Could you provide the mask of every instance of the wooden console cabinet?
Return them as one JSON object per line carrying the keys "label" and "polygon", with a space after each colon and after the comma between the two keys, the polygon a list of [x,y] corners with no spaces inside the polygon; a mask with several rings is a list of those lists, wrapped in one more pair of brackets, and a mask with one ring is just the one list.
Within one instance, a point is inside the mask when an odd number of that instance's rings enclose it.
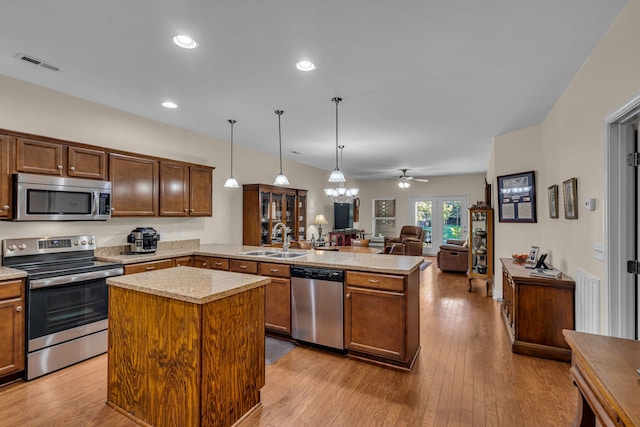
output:
{"label": "wooden console cabinet", "polygon": [[575,319],[574,314],[575,282],[569,278],[563,275],[559,278],[552,278],[532,277],[529,269],[525,268],[524,264],[515,262],[509,258],[501,258],[503,270],[503,300],[501,306],[501,311],[512,346],[512,352],[570,362],[571,358],[571,351],[562,334],[562,329],[574,329]]}

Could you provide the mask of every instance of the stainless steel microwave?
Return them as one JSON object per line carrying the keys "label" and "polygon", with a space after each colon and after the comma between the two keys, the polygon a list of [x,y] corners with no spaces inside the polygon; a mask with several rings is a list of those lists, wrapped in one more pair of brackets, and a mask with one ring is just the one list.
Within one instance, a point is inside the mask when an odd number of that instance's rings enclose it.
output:
{"label": "stainless steel microwave", "polygon": [[13,221],[83,221],[106,220],[111,217],[111,193],[112,183],[107,181],[72,178],[54,177],[43,175],[25,174],[19,173],[13,175]]}

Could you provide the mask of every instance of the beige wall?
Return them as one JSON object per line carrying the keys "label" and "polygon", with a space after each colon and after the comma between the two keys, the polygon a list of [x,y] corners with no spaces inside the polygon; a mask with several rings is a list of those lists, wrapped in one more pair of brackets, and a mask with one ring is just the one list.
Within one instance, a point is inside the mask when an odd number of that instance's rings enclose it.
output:
{"label": "beige wall", "polygon": [[[637,51],[640,38],[640,0],[631,0],[593,51],[540,126],[495,138],[493,158],[489,165],[490,177],[495,185],[495,177],[506,173],[535,170],[538,200],[538,223],[520,225],[496,223],[496,258],[508,256],[514,251],[527,251],[531,245],[538,244],[543,252],[550,252],[552,264],[574,278],[578,267],[605,281],[603,262],[593,258],[593,246],[604,241],[604,154],[605,119],[640,94],[640,56]],[[575,176],[578,181],[578,220],[565,220],[562,204],[562,191],[560,191],[560,219],[549,219],[546,193],[547,187],[554,184],[561,186],[563,181]],[[587,211],[584,205],[585,199],[596,198],[596,211]],[[602,319],[604,324],[606,315],[603,308]],[[498,286],[501,278],[497,277]]]}

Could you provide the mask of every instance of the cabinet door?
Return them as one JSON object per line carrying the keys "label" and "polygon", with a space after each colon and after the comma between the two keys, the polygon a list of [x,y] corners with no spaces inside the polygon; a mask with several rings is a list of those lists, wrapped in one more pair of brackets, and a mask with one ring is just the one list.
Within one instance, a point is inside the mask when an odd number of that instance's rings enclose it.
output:
{"label": "cabinet door", "polygon": [[190,166],[190,180],[189,203],[189,216],[212,216],[212,169],[192,166]]}
{"label": "cabinet door", "polygon": [[106,153],[102,151],[72,146],[68,146],[68,168],[67,172],[68,176],[73,177],[93,179],[106,180],[107,174],[106,157]]}
{"label": "cabinet door", "polygon": [[345,292],[345,343],[346,349],[383,357],[403,361],[406,354],[405,336],[406,324],[405,295],[403,293],[347,286]]}
{"label": "cabinet door", "polygon": [[185,165],[181,164],[165,162],[160,162],[160,207],[159,211],[161,216],[189,216],[189,167]]}
{"label": "cabinet door", "polygon": [[280,333],[291,334],[291,293],[290,279],[276,278],[271,278],[271,283],[267,284],[265,288],[265,328]]}
{"label": "cabinet door", "polygon": [[6,135],[0,135],[0,218],[10,218],[12,210],[11,209],[11,169],[10,165],[11,163],[9,137]]}
{"label": "cabinet door", "polygon": [[21,172],[62,176],[64,172],[63,157],[63,145],[49,142],[22,138],[16,138],[16,171]]}
{"label": "cabinet door", "polygon": [[230,262],[229,271],[250,274],[257,274],[258,270],[258,262],[233,259]]}
{"label": "cabinet door", "polygon": [[24,327],[24,298],[23,293],[24,285],[22,280],[14,280],[0,283],[0,376],[20,371],[24,369],[25,352],[24,343],[25,332]]}
{"label": "cabinet door", "polygon": [[210,261],[210,257],[198,255],[193,256],[193,267],[200,268],[209,268]]}
{"label": "cabinet door", "polygon": [[112,216],[157,216],[158,208],[158,161],[146,158],[110,153],[109,160],[109,178],[112,183]]}

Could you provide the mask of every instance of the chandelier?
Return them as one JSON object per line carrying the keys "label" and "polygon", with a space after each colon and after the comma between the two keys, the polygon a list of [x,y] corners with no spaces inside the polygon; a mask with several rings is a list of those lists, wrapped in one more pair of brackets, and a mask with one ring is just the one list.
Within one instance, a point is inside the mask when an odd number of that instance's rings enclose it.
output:
{"label": "chandelier", "polygon": [[[336,203],[351,203],[357,196],[359,192],[359,188],[346,188],[344,181],[338,183],[338,188],[330,188],[324,189],[325,194]],[[342,150],[344,147],[344,145],[337,146],[340,150],[340,160],[342,160]]]}

